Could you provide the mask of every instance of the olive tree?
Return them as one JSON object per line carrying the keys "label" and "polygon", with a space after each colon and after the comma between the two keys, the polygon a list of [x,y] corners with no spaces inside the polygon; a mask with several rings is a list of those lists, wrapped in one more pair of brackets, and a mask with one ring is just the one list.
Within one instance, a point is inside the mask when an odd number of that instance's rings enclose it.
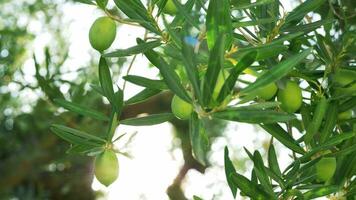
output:
{"label": "olive tree", "polygon": [[[356,193],[355,177],[356,171],[356,147],[354,110],[356,105],[356,29],[356,18],[352,0],[312,0],[300,1],[292,11],[286,12],[279,0],[258,0],[254,2],[247,0],[189,0],[185,1],[173,0],[113,0],[115,7],[108,9],[107,0],[80,0],[90,6],[96,6],[103,11],[103,16],[95,21],[89,31],[89,39],[92,46],[101,55],[97,67],[99,84],[93,84],[92,89],[109,101],[112,111],[107,115],[86,105],[82,105],[64,98],[53,100],[56,104],[72,112],[107,123],[106,133],[95,135],[59,124],[53,124],[50,129],[57,135],[72,144],[69,152],[95,156],[95,175],[100,182],[108,187],[119,175],[117,154],[124,154],[112,145],[122,137],[114,137],[115,129],[121,125],[140,126],[148,126],[178,119],[189,123],[189,136],[194,159],[204,167],[208,164],[206,157],[211,139],[205,131],[213,119],[252,124],[261,127],[271,138],[265,163],[259,150],[251,151],[244,149],[254,165],[249,178],[236,171],[226,146],[224,156],[227,185],[235,198],[238,192],[252,199],[309,199],[338,194],[334,198],[355,199]],[[123,77],[125,81],[144,87],[142,91],[131,98],[125,99],[125,83],[122,87],[113,84],[109,59],[131,56],[131,64],[138,54],[143,54],[151,64],[159,70],[160,74],[159,80],[130,74],[130,69]],[[158,113],[125,119],[122,115],[124,109],[135,104],[147,101],[166,90],[174,94],[171,104],[171,112]],[[137,45],[129,48],[107,51],[116,37],[116,27],[119,23],[145,28],[145,34],[136,39]],[[273,141],[281,142],[285,151],[289,151],[293,160],[286,169],[281,169]]]}

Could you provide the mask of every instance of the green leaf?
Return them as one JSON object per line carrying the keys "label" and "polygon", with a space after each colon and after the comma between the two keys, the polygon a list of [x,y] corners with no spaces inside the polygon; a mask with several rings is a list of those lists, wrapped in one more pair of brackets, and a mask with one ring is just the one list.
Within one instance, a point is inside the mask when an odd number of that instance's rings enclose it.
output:
{"label": "green leaf", "polygon": [[[174,20],[170,23],[171,27],[178,27],[182,26],[182,25],[187,19],[191,19],[191,17],[186,18],[187,14],[192,12],[193,7],[195,3],[195,0],[188,0],[184,6],[182,7],[184,8],[179,8],[180,10],[179,9],[178,13],[183,11],[184,13],[185,11],[185,15],[183,14],[179,14],[175,16]],[[194,22],[186,22],[188,23],[196,23]],[[178,10],[178,7],[177,8]]]}
{"label": "green leaf", "polygon": [[281,170],[280,170],[277,157],[274,146],[273,144],[270,144],[268,151],[268,165],[269,167],[276,175],[281,176]]}
{"label": "green leaf", "polygon": [[313,199],[318,197],[322,197],[330,194],[338,192],[340,189],[340,187],[335,185],[330,185],[328,186],[324,186],[314,189],[311,190],[303,194],[304,198],[307,199]]}
{"label": "green leaf", "polygon": [[97,5],[102,9],[106,9],[105,8],[108,2],[108,0],[96,0]]}
{"label": "green leaf", "polygon": [[266,19],[262,19],[250,21],[243,21],[233,22],[233,27],[237,28],[242,27],[254,26],[259,25],[265,24],[273,22],[275,22],[278,20],[274,18],[264,18]]}
{"label": "green leaf", "polygon": [[214,89],[220,72],[223,68],[224,64],[224,55],[225,49],[224,51],[225,40],[225,36],[221,35],[221,36],[217,38],[217,40],[216,44],[210,53],[209,57],[208,66],[204,79],[203,86],[203,96],[204,104],[207,105],[209,104],[212,97],[212,94]]}
{"label": "green leaf", "polygon": [[131,0],[127,1],[119,0],[114,0],[115,3],[118,8],[127,16],[131,19],[136,21],[148,30],[159,35],[162,33],[157,29],[156,24],[153,18],[148,13],[148,12],[140,0]]}
{"label": "green leaf", "polygon": [[311,122],[308,126],[306,130],[306,132],[304,136],[304,140],[306,144],[310,144],[310,143],[314,136],[318,131],[321,125],[323,119],[326,113],[328,103],[327,99],[323,96],[317,104],[315,110],[313,114],[313,118]]}
{"label": "green leaf", "polygon": [[203,199],[199,197],[194,195],[193,198],[193,200],[203,200]]}
{"label": "green leaf", "polygon": [[205,159],[209,146],[209,140],[206,134],[204,129],[202,120],[199,119],[197,113],[193,112],[189,121],[190,136],[193,152],[195,157],[200,163],[204,165],[206,164]]}
{"label": "green leaf", "polygon": [[300,36],[305,35],[303,34],[305,33],[301,32],[294,31],[293,33],[289,33],[284,35],[282,35],[279,37],[271,41],[273,42],[269,43],[271,45],[283,44],[284,41],[290,41],[299,37]]}
{"label": "green leaf", "polygon": [[[191,98],[187,93],[185,88],[181,85],[180,80],[178,76],[174,70],[168,63],[155,52],[153,50],[149,50],[144,53],[148,60],[155,66],[159,69],[160,73],[163,77],[169,89],[178,96],[182,99],[188,102],[191,102]],[[140,39],[136,41],[140,44],[145,42]]]}
{"label": "green leaf", "polygon": [[231,180],[232,180],[234,185],[235,185],[240,189],[243,194],[248,196],[252,198],[253,199],[273,199],[267,192],[260,188],[257,184],[250,181],[250,180],[243,176],[237,173],[235,174],[231,174]]}
{"label": "green leaf", "polygon": [[115,111],[117,112],[118,116],[120,116],[123,109],[124,103],[124,95],[123,90],[121,90],[118,86],[118,90],[115,94],[115,99],[113,103],[111,104],[114,104]]}
{"label": "green leaf", "polygon": [[162,12],[168,0],[153,0],[155,1],[151,3],[158,5],[157,6],[158,8],[158,13],[157,11],[156,17],[158,17]]}
{"label": "green leaf", "polygon": [[111,77],[110,70],[105,59],[106,58],[101,57],[99,63],[99,79],[103,94],[111,103],[114,102],[115,96],[114,98],[115,93],[114,95],[113,85]]}
{"label": "green leaf", "polygon": [[232,40],[232,32],[233,28],[232,27],[230,7],[230,0],[210,0],[209,3],[206,19],[206,25],[207,31],[206,33],[208,46],[210,50],[214,48],[215,44],[215,42],[219,43],[218,39],[222,36],[220,35],[225,35],[226,37],[226,42],[224,48],[230,45],[230,44]]}
{"label": "green leaf", "polygon": [[305,34],[318,28],[321,26],[324,26],[333,23],[333,20],[320,20],[318,21],[306,24],[295,26],[288,27],[284,28],[281,29],[282,32],[291,32],[289,33],[298,32],[303,32]]}
{"label": "green leaf", "polygon": [[162,90],[169,89],[163,80],[154,80],[139,76],[133,75],[126,75],[128,76],[124,76],[123,79],[132,83],[143,87],[153,89]]}
{"label": "green leaf", "polygon": [[268,123],[283,122],[289,121],[295,119],[295,117],[293,114],[289,114],[272,110],[253,109],[246,107],[248,108],[242,107],[230,107],[222,111],[216,112],[211,115],[213,118],[239,122],[252,123],[258,124],[261,123],[270,124]]}
{"label": "green leaf", "polygon": [[253,156],[254,168],[256,175],[263,187],[271,196],[274,196],[274,193],[268,177],[265,168],[261,154],[257,151],[255,151]]}
{"label": "green leaf", "polygon": [[276,123],[274,124],[266,124],[260,125],[261,127],[275,138],[284,145],[295,152],[299,153],[300,154],[304,154],[305,152],[291,136],[281,127]]}
{"label": "green leaf", "polygon": [[140,103],[147,100],[153,96],[158,94],[162,91],[160,90],[145,88],[144,90],[140,91],[140,92],[129,99],[125,101],[125,105],[129,105],[133,104]]}
{"label": "green leaf", "polygon": [[233,10],[235,10],[248,9],[254,7],[273,3],[276,0],[260,0],[258,1],[257,1],[253,3],[248,2],[244,3],[237,4],[232,7]]}
{"label": "green leaf", "polygon": [[227,147],[225,147],[224,152],[224,159],[225,173],[227,181],[234,198],[236,198],[237,191],[237,187],[234,184],[232,180],[232,174],[236,174],[236,171],[234,167],[232,162],[229,157],[229,151]]}
{"label": "green leaf", "polygon": [[95,119],[106,121],[109,120],[108,117],[101,113],[97,111],[84,106],[82,106],[82,105],[67,101],[63,99],[54,99],[55,104],[56,104],[68,110],[79,114],[85,116],[91,117]]}
{"label": "green leaf", "polygon": [[142,117],[132,118],[127,119],[123,120],[120,121],[120,124],[135,126],[147,126],[159,124],[174,119],[174,115],[171,113],[163,113],[159,114],[154,114]]}
{"label": "green leaf", "polygon": [[124,57],[138,54],[146,52],[148,50],[150,50],[160,46],[162,44],[160,40],[156,40],[154,41],[150,41],[145,43],[139,44],[136,46],[125,49],[118,49],[112,52],[106,53],[101,56],[105,57]]}
{"label": "green leaf", "polygon": [[195,54],[192,48],[193,47],[188,46],[188,45],[184,40],[184,38],[182,38],[182,59],[186,73],[192,86],[194,91],[194,95],[198,98],[199,102],[202,104],[203,101],[199,85],[199,73],[196,64],[195,58]]}
{"label": "green leaf", "polygon": [[[188,23],[199,30],[200,28],[198,23],[191,17],[190,10],[188,10],[187,11],[186,6],[182,6],[180,2],[177,0],[172,0],[176,7],[178,11],[178,14],[184,18],[186,22],[187,23]],[[186,4],[186,5],[191,4],[193,4],[194,6],[195,0],[189,0]]]}
{"label": "green leaf", "polygon": [[70,148],[65,152],[69,154],[72,153],[76,153],[83,154],[89,156],[94,156],[103,152],[105,148],[103,147],[97,147],[81,145],[76,144],[72,144]]}
{"label": "green leaf", "polygon": [[291,11],[287,16],[285,20],[285,23],[288,24],[289,22],[293,22],[294,25],[304,18],[304,16],[310,12],[314,11],[318,8],[323,4],[324,4],[326,0],[308,0],[304,2]]}
{"label": "green leaf", "polygon": [[95,5],[94,1],[92,0],[74,0],[72,1],[77,2],[90,5]]}
{"label": "green leaf", "polygon": [[58,136],[67,141],[73,144],[83,145],[88,146],[100,146],[106,143],[107,142],[103,139],[98,137],[81,131],[71,128],[62,125],[54,124],[52,124],[50,129]]}
{"label": "green leaf", "polygon": [[246,109],[250,109],[254,110],[259,109],[269,109],[278,107],[281,103],[276,101],[271,101],[273,102],[263,102],[253,103],[246,106],[242,106]]}
{"label": "green leaf", "polygon": [[113,136],[114,138],[115,131],[117,127],[119,124],[118,120],[118,116],[121,116],[116,112],[114,111],[116,110],[112,110],[111,114],[108,129],[107,127],[106,137],[108,141],[112,141]]}
{"label": "green leaf", "polygon": [[234,87],[238,77],[241,73],[255,61],[257,53],[254,51],[253,51],[245,54],[238,62],[235,67],[230,70],[230,73],[223,86],[219,94],[217,102],[221,102],[230,94]]}
{"label": "green leaf", "polygon": [[246,53],[248,52],[255,51],[257,52],[256,61],[258,61],[273,57],[277,56],[281,53],[287,50],[288,48],[287,46],[279,44],[274,44],[270,43],[272,44],[267,44],[259,46],[249,47],[240,48],[236,53],[231,54],[231,57],[237,59],[242,56]]}
{"label": "green leaf", "polygon": [[299,54],[293,56],[288,59],[281,62],[277,65],[268,70],[267,72],[262,75],[253,83],[249,85],[240,92],[244,93],[247,93],[255,90],[262,86],[269,85],[267,84],[272,83],[278,80],[287,74],[306,57],[311,53],[311,49],[308,49]]}

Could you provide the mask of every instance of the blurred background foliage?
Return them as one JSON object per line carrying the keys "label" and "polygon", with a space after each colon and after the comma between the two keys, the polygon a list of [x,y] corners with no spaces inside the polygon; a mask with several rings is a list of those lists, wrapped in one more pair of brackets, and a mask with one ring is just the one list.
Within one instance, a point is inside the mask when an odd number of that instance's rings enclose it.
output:
{"label": "blurred background foliage", "polygon": [[[98,134],[102,131],[103,122],[86,118],[58,109],[51,101],[55,98],[65,96],[70,97],[74,102],[85,105],[90,105],[98,110],[109,112],[107,106],[96,92],[92,91],[87,83],[97,83],[95,67],[84,66],[78,69],[75,81],[69,81],[63,78],[67,72],[60,69],[68,57],[68,49],[69,45],[65,33],[66,25],[61,20],[63,14],[59,6],[68,1],[62,0],[53,1],[49,0],[1,0],[0,5],[0,199],[94,199],[101,195],[94,192],[91,186],[93,177],[92,158],[75,154],[65,154],[69,145],[49,131],[50,124],[58,123],[78,127],[87,132]],[[185,163],[171,186],[167,186],[167,192],[171,199],[186,199],[180,186],[183,179],[188,170],[193,169],[204,172],[205,168],[194,159],[191,153],[191,148],[187,132],[188,127],[186,122],[175,120],[171,122],[175,127],[176,131],[175,136],[182,141],[176,148],[181,148]],[[336,1],[329,1],[333,6],[325,4],[316,11],[323,19],[332,14],[338,21],[335,27],[335,35],[346,26],[354,25],[352,30],[335,41],[325,41],[337,48],[341,47],[351,39],[355,40],[355,28],[356,20],[354,0],[343,0],[341,4],[346,7],[341,9]],[[158,113],[170,110],[170,100],[173,94],[163,93],[152,98],[146,102],[129,106],[124,110],[123,117],[133,117],[140,113]],[[52,39],[50,43],[45,45],[42,52],[45,58],[38,61],[34,55],[33,41],[44,33],[49,34]],[[209,123],[208,133],[212,139],[220,136],[225,125],[221,122]],[[114,77],[121,73],[121,65],[126,59],[117,59],[114,64]],[[32,78],[25,76],[26,66],[34,67],[37,71]],[[356,46],[353,42],[348,48],[347,52],[356,52]],[[59,87],[64,84],[68,86],[68,92],[62,92]],[[30,93],[35,93],[39,98],[28,98]],[[292,44],[301,45],[304,41],[292,41]],[[351,54],[346,56],[356,59],[356,54]],[[240,160],[238,166],[244,166],[244,160]],[[29,30],[30,24],[34,24],[34,30]],[[231,4],[237,4],[238,0],[233,0]],[[94,61],[87,65],[96,65]],[[168,55],[169,49],[164,49]],[[33,61],[26,65],[29,60]]]}

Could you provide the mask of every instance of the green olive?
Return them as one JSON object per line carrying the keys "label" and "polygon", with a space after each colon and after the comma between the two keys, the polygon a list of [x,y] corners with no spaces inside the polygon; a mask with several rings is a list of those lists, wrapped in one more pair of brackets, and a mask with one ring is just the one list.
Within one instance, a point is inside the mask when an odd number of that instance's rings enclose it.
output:
{"label": "green olive", "polygon": [[349,110],[342,112],[338,114],[338,119],[341,120],[347,120],[351,118],[352,118],[353,112],[352,110]]}
{"label": "green olive", "polygon": [[99,182],[106,186],[108,186],[114,182],[118,177],[119,165],[117,157],[115,153],[111,150],[105,150],[103,153],[96,156],[95,161],[95,170],[94,168],[95,175]]}
{"label": "green olive", "polygon": [[173,0],[167,0],[166,4],[162,11],[167,14],[171,15],[175,15],[177,13],[177,9],[175,4],[174,4]]}
{"label": "green olive", "polygon": [[298,84],[297,83],[292,81],[288,81],[286,84],[284,89],[280,89],[277,96],[279,102],[280,100],[281,104],[281,108],[285,111],[290,113],[294,113],[295,112],[301,107],[302,103],[302,91]]}
{"label": "green olive", "polygon": [[271,83],[267,85],[258,89],[257,92],[257,96],[265,100],[269,100],[273,97],[274,97],[277,92],[278,88],[275,83]]}
{"label": "green olive", "polygon": [[193,106],[189,103],[185,101],[176,95],[172,98],[171,107],[172,113],[178,118],[184,120],[189,119],[193,111]]}
{"label": "green olive", "polygon": [[97,19],[96,19],[94,23],[92,25],[89,31],[89,39],[91,46],[95,49],[99,51],[103,51],[109,48],[113,42],[116,36],[116,25],[114,21],[108,17],[101,17]]}
{"label": "green olive", "polygon": [[336,168],[336,159],[333,157],[323,157],[316,165],[316,171],[317,179],[324,182],[330,180],[328,179],[332,178],[335,172]]}

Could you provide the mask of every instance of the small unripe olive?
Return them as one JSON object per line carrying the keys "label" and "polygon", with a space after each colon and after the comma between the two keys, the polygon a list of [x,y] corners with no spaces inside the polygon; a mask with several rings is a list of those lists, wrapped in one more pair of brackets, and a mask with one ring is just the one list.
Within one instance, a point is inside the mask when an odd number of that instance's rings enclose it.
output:
{"label": "small unripe olive", "polygon": [[301,89],[297,83],[292,81],[288,81],[286,84],[284,89],[280,89],[277,96],[279,102],[280,100],[281,104],[281,108],[285,111],[290,113],[294,113],[295,112],[301,107],[302,103],[302,93]]}
{"label": "small unripe olive", "polygon": [[94,168],[95,175],[99,182],[106,186],[108,186],[114,182],[118,177],[119,165],[117,157],[115,153],[111,150],[105,150],[104,152],[96,156],[95,161],[95,170]]}
{"label": "small unripe olive", "polygon": [[92,25],[89,31],[89,39],[91,46],[95,49],[99,51],[103,51],[109,48],[113,42],[116,36],[116,25],[114,21],[108,17],[101,17],[97,19],[96,19]]}
{"label": "small unripe olive", "polygon": [[177,8],[173,1],[174,0],[167,0],[166,4],[162,11],[167,14],[171,15],[175,15],[177,12]]}
{"label": "small unripe olive", "polygon": [[257,96],[265,100],[269,100],[273,97],[274,97],[278,89],[278,88],[275,83],[271,83],[267,85],[258,89],[257,92]]}
{"label": "small unripe olive", "polygon": [[193,111],[193,105],[185,101],[176,95],[172,98],[171,105],[171,109],[173,114],[178,118],[184,120],[189,119]]}
{"label": "small unripe olive", "polygon": [[328,179],[332,178],[335,172],[336,168],[336,159],[333,157],[323,157],[316,165],[316,171],[317,179],[324,182],[330,180]]}

